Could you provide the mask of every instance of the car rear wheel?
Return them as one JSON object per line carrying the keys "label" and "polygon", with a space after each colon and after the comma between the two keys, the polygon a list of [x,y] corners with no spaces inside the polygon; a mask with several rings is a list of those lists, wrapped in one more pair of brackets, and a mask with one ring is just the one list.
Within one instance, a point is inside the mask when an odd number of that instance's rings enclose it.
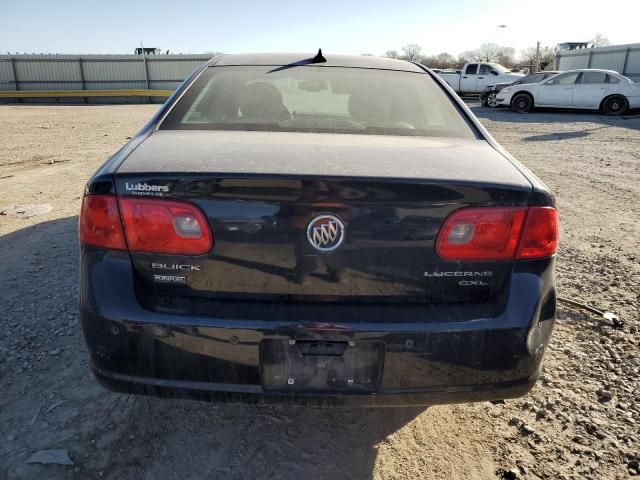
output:
{"label": "car rear wheel", "polygon": [[514,97],[511,102],[511,108],[515,111],[519,113],[528,113],[532,110],[533,106],[533,99],[530,95],[522,93],[524,94],[519,94]]}
{"label": "car rear wheel", "polygon": [[628,107],[628,103],[625,97],[618,95],[614,95],[605,100],[603,106],[603,110],[606,115],[614,116],[623,114],[627,111]]}
{"label": "car rear wheel", "polygon": [[494,92],[490,92],[492,93],[489,93],[486,99],[486,106],[490,107],[491,108],[496,108],[500,105],[499,104],[496,99],[496,93]]}

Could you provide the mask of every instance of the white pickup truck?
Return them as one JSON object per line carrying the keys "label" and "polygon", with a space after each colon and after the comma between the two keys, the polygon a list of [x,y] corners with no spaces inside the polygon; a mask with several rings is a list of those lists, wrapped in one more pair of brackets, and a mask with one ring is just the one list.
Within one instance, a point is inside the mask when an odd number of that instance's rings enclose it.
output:
{"label": "white pickup truck", "polygon": [[478,94],[483,92],[487,86],[503,82],[513,82],[526,75],[519,73],[514,73],[505,67],[495,63],[466,63],[460,73],[448,73],[442,72],[438,74],[459,94]]}

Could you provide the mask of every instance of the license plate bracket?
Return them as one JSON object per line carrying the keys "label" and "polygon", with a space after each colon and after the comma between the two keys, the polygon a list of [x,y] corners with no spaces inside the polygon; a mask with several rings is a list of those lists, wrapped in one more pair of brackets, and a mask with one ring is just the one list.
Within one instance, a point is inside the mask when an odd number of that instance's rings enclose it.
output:
{"label": "license plate bracket", "polygon": [[269,391],[358,393],[375,392],[378,388],[382,371],[384,352],[381,342],[371,341],[353,342],[294,341],[290,340],[262,340],[260,347],[261,380],[264,389]]}

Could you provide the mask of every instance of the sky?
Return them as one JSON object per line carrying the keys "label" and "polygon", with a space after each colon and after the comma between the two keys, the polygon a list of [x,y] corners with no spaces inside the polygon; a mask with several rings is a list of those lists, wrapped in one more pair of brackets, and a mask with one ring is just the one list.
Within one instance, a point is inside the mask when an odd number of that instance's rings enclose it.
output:
{"label": "sky", "polygon": [[568,41],[589,41],[598,33],[605,33],[613,44],[640,42],[640,0],[613,0],[617,15],[608,15],[603,4],[594,0],[512,0],[384,1],[326,0],[322,2],[255,0],[218,1],[158,0],[151,2],[72,0],[0,0],[0,53],[130,53],[142,43],[147,47],[156,47],[176,53],[200,53],[218,51],[229,53],[264,52],[312,52],[321,47],[325,53],[365,54],[383,55],[388,50],[400,51],[403,45],[414,43],[422,45],[424,55],[448,52],[455,55],[488,42],[516,48],[518,52],[539,42],[545,47]]}

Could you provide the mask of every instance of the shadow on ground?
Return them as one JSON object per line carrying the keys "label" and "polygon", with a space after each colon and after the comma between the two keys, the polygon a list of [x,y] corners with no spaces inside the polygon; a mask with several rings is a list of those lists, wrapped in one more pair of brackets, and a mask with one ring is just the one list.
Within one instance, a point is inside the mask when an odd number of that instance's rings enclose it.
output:
{"label": "shadow on ground", "polygon": [[[341,409],[294,407],[266,407],[235,405],[219,405],[185,401],[170,401],[145,398],[137,400],[130,417],[132,422],[125,436],[129,465],[125,464],[113,471],[113,478],[120,478],[133,464],[138,465],[135,473],[144,474],[149,478],[175,478],[177,473],[189,471],[193,478],[283,478],[288,479],[311,478],[348,478],[367,479],[373,477],[379,445],[388,437],[405,426],[423,412],[423,408],[355,409]],[[153,449],[162,454],[148,458],[149,449],[129,440],[132,435],[152,439]]]}
{"label": "shadow on ground", "polygon": [[598,127],[566,132],[557,132],[546,134],[534,135],[522,138],[523,142],[533,142],[554,141],[578,139],[587,137],[592,134],[592,132],[606,128],[610,128],[609,124]]}

